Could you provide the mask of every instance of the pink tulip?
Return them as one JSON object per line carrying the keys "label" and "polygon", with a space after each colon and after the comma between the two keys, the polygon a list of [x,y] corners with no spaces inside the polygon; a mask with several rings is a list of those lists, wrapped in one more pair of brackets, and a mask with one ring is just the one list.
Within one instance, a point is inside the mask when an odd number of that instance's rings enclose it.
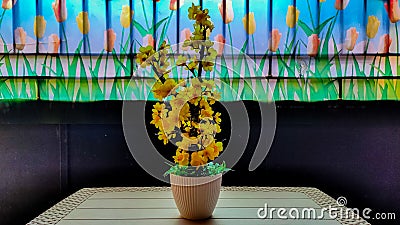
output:
{"label": "pink tulip", "polygon": [[57,21],[58,22],[60,23],[65,21],[67,19],[67,15],[66,0],[54,0],[56,1],[52,3],[52,7]]}
{"label": "pink tulip", "polygon": [[[191,34],[191,33],[190,29],[186,28],[182,30],[181,33],[180,37],[180,41],[183,42],[186,40],[190,40]],[[189,48],[187,47],[182,47],[182,49],[186,51]]]}
{"label": "pink tulip", "polygon": [[175,0],[170,0],[170,7],[169,5],[170,10],[177,10],[178,6],[178,1],[179,1],[179,7],[182,7],[183,3],[184,5],[184,0]]}
{"label": "pink tulip", "polygon": [[12,9],[12,7],[16,4],[17,0],[3,0],[2,3],[2,8],[6,10],[8,9]]}
{"label": "pink tulip", "polygon": [[356,30],[356,28],[352,27],[348,29],[346,33],[345,46],[345,47],[348,51],[352,51],[354,48],[359,35],[359,34]]}
{"label": "pink tulip", "polygon": [[23,50],[25,48],[26,40],[27,35],[25,31],[22,27],[17,27],[14,32],[15,40],[15,48],[18,50]]}
{"label": "pink tulip", "polygon": [[307,54],[312,57],[313,57],[317,56],[318,52],[318,49],[320,44],[320,40],[317,34],[312,34],[312,35],[308,37]]}
{"label": "pink tulip", "polygon": [[58,53],[60,44],[60,40],[58,36],[55,34],[51,34],[48,38],[48,52],[51,53]]}
{"label": "pink tulip", "polygon": [[154,47],[154,39],[152,35],[151,34],[147,34],[144,38],[143,36],[142,45],[143,46],[150,46]]}
{"label": "pink tulip", "polygon": [[113,51],[116,38],[116,34],[113,30],[112,28],[108,29],[104,32],[104,48],[107,52],[111,52]]}
{"label": "pink tulip", "polygon": [[350,0],[336,0],[335,3],[335,8],[338,10],[344,10],[347,6]]}
{"label": "pink tulip", "polygon": [[215,36],[214,39],[216,47],[217,53],[220,57],[223,54],[224,50],[224,46],[226,42],[226,40],[223,35],[219,34]]}
{"label": "pink tulip", "polygon": [[399,21],[400,19],[400,9],[399,5],[398,0],[389,0],[389,5],[388,3],[384,3],[384,6],[388,14],[389,18],[392,23],[395,23]]}
{"label": "pink tulip", "polygon": [[222,1],[218,4],[218,8],[220,12],[222,18],[224,18],[224,13],[225,15],[225,18],[224,23],[227,24],[232,22],[234,18],[234,13],[232,5],[232,0],[225,0],[225,13],[224,12],[224,7],[223,2],[224,0],[220,0]]}
{"label": "pink tulip", "polygon": [[380,37],[380,39],[378,49],[379,49],[379,53],[384,54],[389,52],[390,44],[391,46],[392,41],[391,36],[390,38],[389,34],[385,34]]}
{"label": "pink tulip", "polygon": [[272,52],[276,52],[278,49],[281,37],[282,37],[282,33],[280,33],[278,29],[273,29],[271,34],[271,38],[269,42],[269,50]]}

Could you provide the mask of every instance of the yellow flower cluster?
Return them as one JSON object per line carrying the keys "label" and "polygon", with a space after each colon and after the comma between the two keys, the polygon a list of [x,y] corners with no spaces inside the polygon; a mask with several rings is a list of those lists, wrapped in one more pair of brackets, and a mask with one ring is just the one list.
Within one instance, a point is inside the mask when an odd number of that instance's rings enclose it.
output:
{"label": "yellow flower cluster", "polygon": [[[221,132],[220,125],[222,121],[220,112],[216,112],[213,108],[214,103],[219,100],[220,95],[216,88],[214,81],[196,78],[192,78],[189,84],[184,83],[177,85],[175,80],[169,78],[163,83],[159,81],[153,86],[153,93],[159,99],[169,100],[162,103],[158,102],[153,105],[152,114],[152,119],[151,123],[159,130],[157,138],[165,144],[172,140],[177,147],[176,154],[173,158],[175,162],[181,165],[188,166],[186,165],[198,166],[202,165],[218,157],[223,148],[222,142],[216,142],[215,135]],[[190,155],[188,151],[194,151]]]}

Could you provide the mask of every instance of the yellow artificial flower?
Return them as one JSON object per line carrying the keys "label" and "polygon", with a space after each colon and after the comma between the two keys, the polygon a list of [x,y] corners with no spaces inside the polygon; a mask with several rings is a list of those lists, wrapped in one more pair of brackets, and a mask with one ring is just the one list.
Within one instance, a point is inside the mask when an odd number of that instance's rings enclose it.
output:
{"label": "yellow artificial flower", "polygon": [[179,148],[176,152],[176,156],[173,156],[174,162],[177,163],[182,166],[187,166],[189,163],[189,154],[187,152],[180,149]]}
{"label": "yellow artificial flower", "polygon": [[156,128],[158,128],[162,127],[162,125],[161,112],[164,111],[165,105],[158,102],[157,103],[153,105],[152,113],[152,117],[153,119],[150,123],[150,124],[154,124]]}
{"label": "yellow artificial flower", "polygon": [[197,151],[199,152],[194,152],[191,154],[191,158],[190,165],[193,166],[200,166],[205,164],[206,162],[207,164],[207,158],[206,158],[203,156],[204,152],[202,151]]}
{"label": "yellow artificial flower", "polygon": [[250,12],[242,18],[242,20],[244,27],[245,31],[250,35],[254,34],[256,30],[256,22],[254,17],[254,13],[252,12]]}
{"label": "yellow artificial flower", "polygon": [[181,109],[180,112],[179,117],[179,121],[184,121],[188,119],[191,115],[190,112],[190,108],[188,104],[186,102]]}
{"label": "yellow artificial flower", "polygon": [[289,5],[288,8],[286,18],[286,23],[289,28],[294,28],[296,25],[297,24],[300,12],[295,6]]}
{"label": "yellow artificial flower", "polygon": [[158,134],[158,139],[163,141],[164,145],[165,145],[167,144],[169,140],[167,136],[164,131],[159,131]]}
{"label": "yellow artificial flower", "polygon": [[157,81],[154,85],[152,91],[154,95],[154,97],[162,101],[175,87],[177,85],[174,79],[166,79],[166,80],[163,84],[161,81]]}
{"label": "yellow artificial flower", "polygon": [[46,29],[46,25],[47,23],[43,16],[36,16],[34,22],[34,35],[38,38],[42,38],[44,35]]}
{"label": "yellow artificial flower", "polygon": [[214,121],[218,124],[220,124],[222,120],[221,121],[220,115],[221,117],[221,113],[220,112],[216,112],[214,116]]}
{"label": "yellow artificial flower", "polygon": [[88,12],[80,12],[76,18],[76,21],[79,29],[82,34],[88,34],[90,30],[90,23],[88,17]]}
{"label": "yellow artificial flower", "polygon": [[189,148],[193,145],[198,145],[198,141],[197,137],[190,137],[188,133],[183,133],[181,134],[182,140],[180,142],[176,142],[176,145],[181,149],[185,150],[189,150]]}
{"label": "yellow artificial flower", "polygon": [[380,24],[380,22],[376,16],[369,16],[366,30],[367,37],[371,39],[375,37],[378,31]]}
{"label": "yellow artificial flower", "polygon": [[125,5],[121,7],[123,8],[122,9],[120,17],[120,22],[122,27],[124,28],[128,28],[130,26],[134,12],[135,11],[131,10],[129,5]]}
{"label": "yellow artificial flower", "polygon": [[208,145],[204,151],[204,155],[208,155],[206,156],[211,160],[213,160],[219,156],[220,152],[224,151],[223,150],[223,146],[222,142],[216,142],[218,143],[212,142],[209,146]]}

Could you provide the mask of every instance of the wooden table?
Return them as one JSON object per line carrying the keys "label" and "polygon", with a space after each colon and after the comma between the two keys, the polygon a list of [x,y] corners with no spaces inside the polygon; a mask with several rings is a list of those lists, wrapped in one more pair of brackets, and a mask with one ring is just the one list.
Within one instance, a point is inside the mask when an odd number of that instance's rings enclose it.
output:
{"label": "wooden table", "polygon": [[312,219],[308,218],[294,219],[284,219],[278,218],[276,213],[271,214],[274,218],[259,219],[256,212],[267,203],[269,207],[290,209],[295,207],[301,213],[303,208],[313,208],[317,211],[325,207],[336,207],[346,209],[338,205],[334,199],[315,188],[263,187],[223,187],[220,196],[217,206],[211,219],[202,221],[190,221],[181,218],[174,202],[170,188],[166,187],[139,187],[135,188],[88,188],[80,190],[57,204],[27,224],[34,225],[54,224],[61,225],[130,225],[134,224],[145,225],[187,225],[196,224],[219,225],[324,225],[355,224],[359,225],[370,224],[361,219],[332,218],[325,212],[323,219]]}

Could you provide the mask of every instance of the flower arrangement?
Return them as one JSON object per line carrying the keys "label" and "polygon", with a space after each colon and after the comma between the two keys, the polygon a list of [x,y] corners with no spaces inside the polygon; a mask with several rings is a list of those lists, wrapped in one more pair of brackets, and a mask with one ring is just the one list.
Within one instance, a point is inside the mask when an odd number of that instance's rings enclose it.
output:
{"label": "flower arrangement", "polygon": [[[151,122],[158,130],[158,137],[165,145],[170,142],[174,143],[177,148],[173,159],[176,165],[171,165],[171,169],[167,171],[165,175],[172,173],[177,175],[194,176],[212,176],[228,170],[225,163],[220,164],[209,162],[216,159],[224,149],[222,142],[215,139],[215,135],[221,132],[221,113],[215,109],[214,104],[220,99],[220,95],[213,80],[202,79],[202,74],[213,70],[217,52],[213,47],[214,43],[208,39],[214,27],[207,10],[193,4],[188,10],[188,18],[194,21],[194,31],[185,41],[182,47],[184,54],[180,54],[176,60],[176,65],[190,71],[190,76],[185,80],[178,81],[170,77],[171,71],[170,67],[171,63],[168,55],[170,47],[164,40],[156,52],[153,44],[140,47],[137,62],[143,67],[151,67],[157,79],[152,89],[153,96],[159,100],[153,105]],[[203,169],[199,170],[200,165]]]}

